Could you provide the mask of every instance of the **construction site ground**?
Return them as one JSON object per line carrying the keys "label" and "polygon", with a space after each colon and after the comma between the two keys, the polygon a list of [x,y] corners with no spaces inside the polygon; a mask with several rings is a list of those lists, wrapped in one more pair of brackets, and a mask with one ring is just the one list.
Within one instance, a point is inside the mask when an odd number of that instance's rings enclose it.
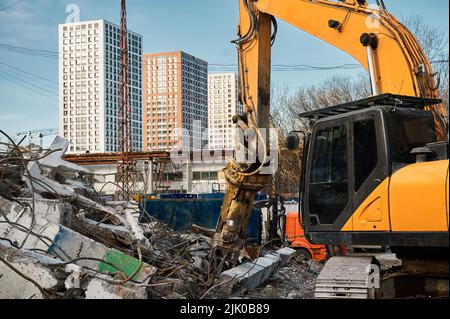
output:
{"label": "construction site ground", "polygon": [[255,299],[312,299],[314,296],[314,287],[316,279],[323,267],[323,263],[319,263],[312,261],[304,261],[293,259],[284,267],[279,269],[273,274],[271,278],[260,287],[249,290],[244,290],[238,293],[235,293],[228,296],[219,294],[212,295],[218,298]]}

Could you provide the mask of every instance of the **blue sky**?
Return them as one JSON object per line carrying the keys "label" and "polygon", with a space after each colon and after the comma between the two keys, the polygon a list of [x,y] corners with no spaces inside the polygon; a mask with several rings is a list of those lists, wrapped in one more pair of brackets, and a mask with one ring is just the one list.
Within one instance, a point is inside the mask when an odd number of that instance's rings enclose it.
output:
{"label": "blue sky", "polygon": [[[237,0],[128,0],[128,29],[144,35],[144,52],[153,52],[182,50],[216,64],[225,64],[236,63],[235,47],[229,42],[235,37],[237,18]],[[57,25],[65,21],[67,14],[65,10],[67,5],[73,3],[80,7],[81,20],[104,19],[119,24],[121,0],[0,0],[0,9],[16,3],[0,13],[0,44],[5,44],[43,50],[57,51]],[[32,90],[25,89],[0,77],[0,128],[9,132],[17,132],[31,129],[52,128],[58,126],[58,110],[56,85],[58,68],[56,59],[37,57],[0,50],[0,62],[26,70],[50,80],[52,82],[37,80],[34,84],[54,93],[48,96],[41,95]],[[280,21],[280,27],[276,44],[273,49],[273,63],[282,64],[296,64],[305,63],[313,65],[329,66],[354,62],[352,58],[315,38]],[[398,18],[418,15],[427,22],[438,27],[448,34],[449,16],[449,2],[445,0],[385,0],[389,10]],[[298,86],[317,83],[338,72],[353,75],[359,71],[288,72],[273,73],[273,84],[288,87],[292,89]],[[6,76],[1,70],[6,70],[0,65],[0,75]]]}

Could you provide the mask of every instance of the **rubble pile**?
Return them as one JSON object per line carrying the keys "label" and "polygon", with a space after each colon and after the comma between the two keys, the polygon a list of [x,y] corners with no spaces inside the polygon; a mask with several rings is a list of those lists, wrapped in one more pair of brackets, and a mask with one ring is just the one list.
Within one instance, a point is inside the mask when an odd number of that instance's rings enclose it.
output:
{"label": "rubble pile", "polygon": [[62,159],[69,144],[65,139],[58,136],[48,150],[32,150],[21,147],[12,141],[1,145],[0,154],[0,298],[198,298],[209,288],[204,281],[207,276],[204,265],[210,250],[209,238],[198,234],[181,234],[154,220],[139,222],[140,210],[136,202],[117,202],[103,203],[88,182],[93,177],[81,167]]}
{"label": "rubble pile", "polygon": [[100,177],[91,175],[82,167],[63,160],[64,154],[68,147],[68,141],[58,136],[48,150],[24,148],[10,139],[9,143],[0,143],[0,298],[79,298],[128,299],[163,298],[167,299],[202,298],[226,298],[241,291],[258,287],[271,278],[273,272],[289,263],[295,253],[292,249],[284,248],[274,252],[258,249],[259,256],[252,258],[242,258],[242,263],[236,268],[212,271],[210,258],[215,255],[212,246],[211,231],[194,226],[192,232],[176,232],[144,212],[134,200],[119,202],[104,202],[90,185]]}

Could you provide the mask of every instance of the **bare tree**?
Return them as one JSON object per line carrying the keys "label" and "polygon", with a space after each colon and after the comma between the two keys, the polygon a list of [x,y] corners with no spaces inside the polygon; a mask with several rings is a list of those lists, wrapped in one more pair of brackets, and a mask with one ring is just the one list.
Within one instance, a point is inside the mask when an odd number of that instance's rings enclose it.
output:
{"label": "bare tree", "polygon": [[425,22],[421,16],[410,16],[402,19],[402,23],[414,34],[421,45],[427,57],[432,64],[434,71],[438,76],[437,78],[439,82],[439,93],[448,112],[449,100],[449,36],[448,31],[445,31],[431,24]]}
{"label": "bare tree", "polygon": [[311,86],[302,86],[297,88],[293,93],[286,88],[275,87],[272,91],[272,120],[274,127],[278,128],[283,136],[286,136],[290,131],[306,129],[303,121],[297,116],[302,113],[338,104],[346,103],[366,97],[371,95],[370,81],[368,77],[365,73],[358,73],[354,79],[350,77],[337,75],[331,77],[319,85]]}

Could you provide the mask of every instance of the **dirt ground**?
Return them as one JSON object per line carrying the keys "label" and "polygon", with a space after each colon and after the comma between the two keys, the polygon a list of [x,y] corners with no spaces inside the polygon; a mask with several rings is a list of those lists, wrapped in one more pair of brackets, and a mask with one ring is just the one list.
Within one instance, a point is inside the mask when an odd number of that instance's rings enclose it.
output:
{"label": "dirt ground", "polygon": [[303,261],[293,260],[286,266],[277,270],[273,276],[261,287],[256,289],[245,291],[230,297],[233,298],[256,299],[309,299],[314,297],[314,287],[316,279],[323,267],[323,264],[312,261]]}

